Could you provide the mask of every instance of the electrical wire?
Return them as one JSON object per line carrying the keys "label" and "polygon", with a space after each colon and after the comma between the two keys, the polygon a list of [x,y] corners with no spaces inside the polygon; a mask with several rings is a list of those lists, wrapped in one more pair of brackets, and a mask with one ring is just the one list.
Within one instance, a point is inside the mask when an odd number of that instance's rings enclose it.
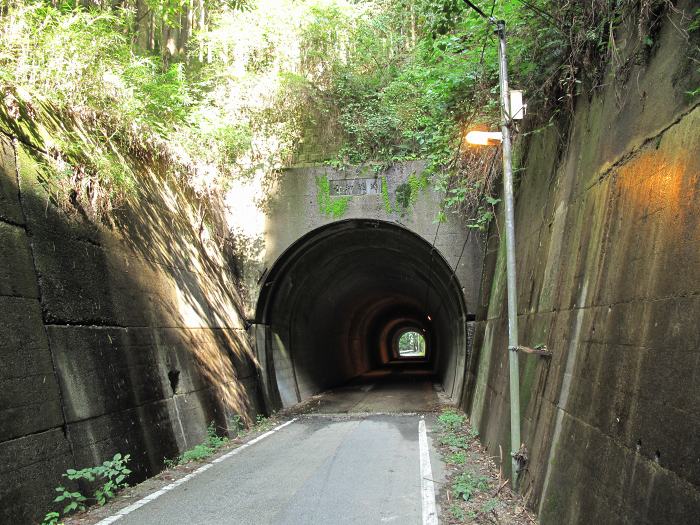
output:
{"label": "electrical wire", "polygon": [[464,2],[481,16],[486,19],[490,19],[490,17],[485,14],[478,6],[474,5],[471,1],[467,0],[463,0]]}

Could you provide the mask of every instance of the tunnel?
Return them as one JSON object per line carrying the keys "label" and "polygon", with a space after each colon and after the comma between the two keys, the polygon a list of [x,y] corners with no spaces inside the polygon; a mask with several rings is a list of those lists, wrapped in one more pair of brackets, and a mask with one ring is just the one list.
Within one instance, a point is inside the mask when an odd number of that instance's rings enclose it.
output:
{"label": "tunnel", "polygon": [[[453,399],[461,395],[467,347],[466,310],[463,290],[449,264],[430,242],[396,223],[365,219],[348,219],[329,224],[307,233],[284,251],[264,277],[256,311],[256,321],[258,328],[257,345],[268,401],[272,409],[290,406],[320,392],[370,374],[380,377],[394,377],[398,374],[430,376]],[[399,350],[402,337],[421,342],[421,352]]]}

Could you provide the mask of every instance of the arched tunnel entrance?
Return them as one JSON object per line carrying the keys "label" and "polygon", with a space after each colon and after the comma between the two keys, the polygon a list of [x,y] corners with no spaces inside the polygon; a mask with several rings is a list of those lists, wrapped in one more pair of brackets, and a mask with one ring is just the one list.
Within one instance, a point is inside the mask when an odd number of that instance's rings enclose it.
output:
{"label": "arched tunnel entrance", "polygon": [[[448,395],[456,398],[461,394],[467,346],[466,311],[463,291],[449,264],[431,244],[417,234],[396,224],[377,220],[349,219],[318,228],[299,239],[282,254],[265,277],[256,311],[258,353],[263,371],[267,402],[271,409],[292,405],[324,390],[338,386],[367,373],[390,378],[398,374],[431,376],[442,385]],[[424,338],[424,352],[399,352],[399,341],[403,335],[416,331]]]}

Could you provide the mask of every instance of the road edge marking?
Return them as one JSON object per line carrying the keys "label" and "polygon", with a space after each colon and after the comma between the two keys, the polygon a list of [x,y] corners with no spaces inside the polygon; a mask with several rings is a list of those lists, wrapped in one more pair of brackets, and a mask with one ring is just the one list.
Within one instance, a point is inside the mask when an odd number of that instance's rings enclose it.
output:
{"label": "road edge marking", "polygon": [[285,427],[295,422],[299,418],[294,418],[282,424],[281,424],[225,454],[216,458],[210,462],[204,464],[192,472],[181,478],[150,494],[122,509],[113,515],[103,519],[94,525],[108,525],[113,523],[125,516],[156,499],[164,494],[198,475],[212,467],[216,464],[234,455],[266,438]]}
{"label": "road edge marking", "polygon": [[434,484],[429,452],[429,446],[426,429],[425,420],[422,415],[419,421],[419,444],[420,466],[422,506],[422,521],[423,525],[438,525],[438,518],[436,504]]}

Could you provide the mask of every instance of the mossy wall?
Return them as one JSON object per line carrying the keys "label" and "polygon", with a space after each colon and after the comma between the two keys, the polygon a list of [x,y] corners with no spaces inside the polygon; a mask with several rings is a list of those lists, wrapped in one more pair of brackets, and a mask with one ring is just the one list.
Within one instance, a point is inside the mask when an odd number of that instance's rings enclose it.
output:
{"label": "mossy wall", "polygon": [[[161,471],[164,458],[171,458],[203,440],[210,421],[223,430],[232,414],[254,417],[258,408],[256,364],[244,326],[236,283],[234,254],[214,203],[198,198],[158,161],[124,157],[137,175],[137,187],[106,221],[91,220],[79,205],[53,201],[47,190],[43,139],[51,136],[52,126],[77,127],[78,122],[56,122],[44,111],[14,119],[3,111],[0,117],[0,416],[0,522],[18,524],[35,522],[45,515],[66,468],[83,468],[101,463],[118,452],[132,454],[133,482]],[[206,224],[202,218],[202,209],[208,209]]]}
{"label": "mossy wall", "polygon": [[[531,347],[544,342],[553,353],[552,359],[520,354],[522,436],[530,458],[519,489],[545,524],[606,523],[626,524],[695,523],[700,515],[700,329],[700,106],[685,93],[700,84],[697,68],[687,57],[691,45],[698,45],[676,29],[678,12],[671,12],[648,56],[634,62],[625,78],[612,78],[593,95],[577,97],[571,128],[553,126],[520,142],[524,159],[517,190],[516,227],[520,343]],[[498,458],[501,447],[506,473],[510,468],[508,366],[504,243],[500,242],[501,225],[492,228],[487,251],[474,349],[468,366],[469,392],[464,401],[491,454]],[[634,42],[630,35],[617,34],[622,59]]]}

